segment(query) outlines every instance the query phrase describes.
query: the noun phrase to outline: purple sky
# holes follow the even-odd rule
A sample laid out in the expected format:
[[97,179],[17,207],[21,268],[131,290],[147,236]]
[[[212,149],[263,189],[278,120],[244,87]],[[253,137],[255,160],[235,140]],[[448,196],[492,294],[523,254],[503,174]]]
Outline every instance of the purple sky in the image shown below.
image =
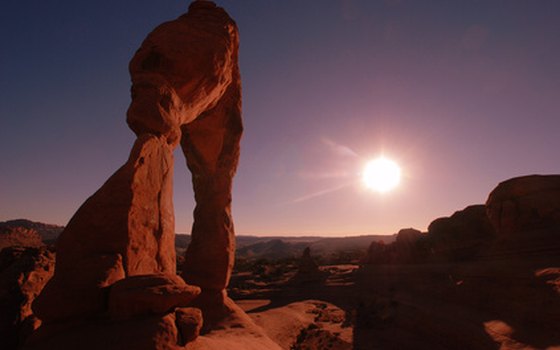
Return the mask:
[[[391,234],[404,227],[424,229],[435,218],[448,215],[471,204],[482,203],[498,182],[516,176],[537,173],[560,173],[560,1],[470,0],[461,1],[371,0],[226,0],[216,1],[230,13],[240,28],[245,130],[240,166],[235,182],[233,211],[238,234],[328,235]],[[143,39],[158,23],[175,18],[187,9],[188,1],[80,1],[6,0],[0,13],[0,165],[0,220],[23,218],[64,225],[83,201],[125,162],[135,137],[125,124],[125,113],[130,100],[127,64]],[[383,196],[363,189],[358,177],[364,162],[382,153],[396,160],[403,167],[403,183],[398,189]],[[180,152],[176,152],[175,201],[177,232],[190,232],[194,204],[188,171]]]

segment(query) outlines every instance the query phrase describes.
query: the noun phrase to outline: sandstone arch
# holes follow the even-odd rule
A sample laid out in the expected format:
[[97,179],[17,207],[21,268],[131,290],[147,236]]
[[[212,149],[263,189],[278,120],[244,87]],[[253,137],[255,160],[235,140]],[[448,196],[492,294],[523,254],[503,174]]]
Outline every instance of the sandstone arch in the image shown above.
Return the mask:
[[[58,240],[55,274],[34,304],[34,312],[47,324],[97,317],[107,313],[107,300],[111,287],[115,282],[137,275],[175,275],[173,187],[173,149],[180,143],[192,174],[196,205],[192,235],[192,243],[187,252],[183,277],[187,282],[201,287],[203,295],[220,295],[219,303],[226,303],[224,290],[228,283],[234,259],[234,232],[231,214],[231,187],[239,156],[239,144],[242,132],[241,109],[241,88],[238,64],[238,32],[235,23],[226,12],[209,1],[197,1],[191,3],[188,13],[161,25],[148,35],[130,63],[132,101],[127,114],[127,123],[137,136],[128,161],[108,179],[106,183],[79,208]],[[153,277],[141,281],[149,286],[157,280],[172,285],[173,298],[179,303],[190,303],[199,291],[195,288],[188,288],[174,278]],[[178,292],[191,295],[177,297]]]

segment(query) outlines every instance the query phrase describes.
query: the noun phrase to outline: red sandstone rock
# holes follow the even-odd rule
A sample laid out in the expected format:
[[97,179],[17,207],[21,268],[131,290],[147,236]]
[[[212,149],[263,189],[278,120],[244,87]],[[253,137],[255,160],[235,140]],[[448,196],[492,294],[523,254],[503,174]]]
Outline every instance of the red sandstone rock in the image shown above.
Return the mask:
[[233,265],[234,255],[234,231],[230,208],[232,179],[235,173],[239,156],[239,144],[242,131],[241,112],[241,89],[237,58],[238,52],[238,37],[236,25],[226,12],[207,1],[197,1],[192,3],[187,14],[173,21],[163,24],[150,33],[130,63],[130,71],[133,83],[132,92],[132,102],[127,114],[127,123],[139,135],[150,133],[165,136],[170,144],[176,144],[178,135],[182,133],[181,145],[192,175],[196,203],[191,243],[186,254],[183,275],[186,281],[210,290],[219,291],[227,286]]
[[497,233],[506,234],[525,230],[545,228],[560,225],[560,175],[530,175],[511,179],[500,183],[490,194],[486,203],[487,213],[489,218]]
[[139,275],[126,278],[119,281],[112,285],[109,296],[109,314],[111,318],[116,320],[129,319],[134,317],[155,314],[163,314],[171,311],[176,307],[184,307],[189,305],[200,293],[200,288],[195,286],[187,285],[179,276],[173,275]]
[[[174,317],[173,307],[188,305],[200,290],[175,277],[174,218],[172,199],[173,151],[181,136],[181,145],[193,178],[196,205],[191,243],[186,254],[183,275],[187,282],[202,287],[203,294],[196,300],[210,321],[218,320],[233,310],[225,291],[234,262],[234,232],[231,214],[231,188],[239,157],[239,144],[242,131],[240,78],[237,59],[238,51],[238,35],[236,25],[224,10],[207,1],[194,1],[187,14],[160,26],[150,33],[130,63],[132,82],[132,101],[127,114],[127,122],[138,137],[127,162],[93,195],[78,210],[58,239],[55,275],[34,304],[35,313],[46,323],[29,343],[38,348],[80,348],[76,333],[89,340],[96,329],[109,338],[113,336],[110,324],[128,333],[128,323],[139,322],[138,317],[145,314],[168,312],[167,316],[152,319],[158,324]],[[178,340],[176,327],[158,326],[142,336],[154,338],[162,334],[163,340],[150,347],[134,345],[136,340],[118,345],[102,344],[97,339],[84,348],[161,348],[170,349],[189,338],[187,330]],[[105,319],[106,314],[117,320],[129,319],[118,326]],[[47,345],[40,345],[40,337],[48,337]],[[71,329],[76,321],[82,322],[76,329]]]
[[174,219],[172,197],[173,158],[172,151],[163,138],[148,135],[144,135],[136,141],[126,164],[122,167],[93,195],[83,204],[70,221],[57,241],[57,274],[62,273],[68,268],[74,268],[82,259],[97,255],[101,252],[106,255],[111,254],[121,254],[126,275],[157,273],[175,273],[174,234]]
[[190,5],[188,13],[175,20],[162,24],[148,35],[130,63],[129,68],[132,79],[132,101],[127,114],[127,121],[132,130],[138,135],[145,133],[168,136],[170,143],[177,143],[180,133],[180,126],[189,123],[217,104],[232,81],[234,69],[237,63],[237,51],[238,41],[236,25],[223,9],[216,7],[212,2],[196,1]]
[[231,200],[232,180],[237,167],[239,156],[239,145],[242,132],[240,84],[239,74],[236,63],[233,81],[223,98],[216,107],[193,122],[183,127],[182,147],[187,159],[187,165],[191,171],[196,203],[191,239],[192,239],[185,256],[185,262],[182,274],[186,281],[210,290],[224,290],[229,281],[234,262],[235,242],[233,220],[231,212]]
[[190,307],[188,308],[177,308],[175,312],[176,323],[179,334],[179,344],[184,345],[196,339],[200,333],[203,324],[202,313],[200,309]]
[[104,288],[127,275],[155,273],[175,273],[174,234],[174,218],[172,200],[173,157],[171,148],[164,139],[153,136],[145,135],[137,140],[127,163],[122,167],[91,197],[82,206],[70,221],[57,241],[57,256],[55,276],[49,283],[35,305],[36,313],[41,319],[50,321],[82,315],[90,315],[103,311],[106,295]]
[[113,322],[104,320],[92,321],[85,323],[76,322],[72,323],[53,324],[48,327],[41,327],[35,333],[25,344],[25,350],[55,349],[60,350],[68,349],[93,350],[107,349],[118,350],[177,350],[185,348],[178,344],[179,340],[174,313],[169,314],[136,318],[122,322]]

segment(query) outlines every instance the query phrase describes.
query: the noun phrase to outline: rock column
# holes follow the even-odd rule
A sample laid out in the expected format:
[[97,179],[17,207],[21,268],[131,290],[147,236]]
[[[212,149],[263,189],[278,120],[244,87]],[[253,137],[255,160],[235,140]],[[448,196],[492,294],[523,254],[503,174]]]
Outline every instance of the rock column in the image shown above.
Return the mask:
[[[187,14],[161,25],[148,35],[130,63],[132,101],[127,114],[127,123],[137,136],[128,161],[108,179],[106,183],[79,208],[58,240],[55,273],[33,306],[35,314],[43,321],[43,325],[30,339],[28,349],[56,348],[61,349],[137,348],[134,344],[160,339],[149,348],[171,349],[193,339],[201,325],[200,312],[190,307],[203,289],[203,295],[221,296],[210,303],[198,303],[210,307],[213,317],[228,309],[225,291],[233,265],[234,253],[234,231],[230,208],[232,180],[237,166],[242,129],[241,114],[241,91],[238,63],[238,34],[236,25],[226,12],[211,2],[198,0],[192,3]],[[197,205],[194,215],[192,243],[187,252],[184,276],[189,285],[176,275],[175,265],[173,191],[173,151],[180,141],[192,174]],[[132,339],[123,341],[112,347],[103,346],[104,335],[110,338],[118,327],[123,335],[134,333],[139,321],[147,328]],[[81,345],[80,339],[91,333],[100,334],[99,341]]]

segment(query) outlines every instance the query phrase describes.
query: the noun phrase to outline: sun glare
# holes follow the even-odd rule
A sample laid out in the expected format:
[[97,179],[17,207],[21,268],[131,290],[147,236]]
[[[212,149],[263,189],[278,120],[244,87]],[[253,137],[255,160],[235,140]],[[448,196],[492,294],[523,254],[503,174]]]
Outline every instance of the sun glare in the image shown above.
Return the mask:
[[383,193],[390,191],[396,187],[400,183],[401,171],[400,167],[393,161],[383,157],[379,157],[379,158],[369,161],[365,166],[362,176],[363,182],[367,188]]

